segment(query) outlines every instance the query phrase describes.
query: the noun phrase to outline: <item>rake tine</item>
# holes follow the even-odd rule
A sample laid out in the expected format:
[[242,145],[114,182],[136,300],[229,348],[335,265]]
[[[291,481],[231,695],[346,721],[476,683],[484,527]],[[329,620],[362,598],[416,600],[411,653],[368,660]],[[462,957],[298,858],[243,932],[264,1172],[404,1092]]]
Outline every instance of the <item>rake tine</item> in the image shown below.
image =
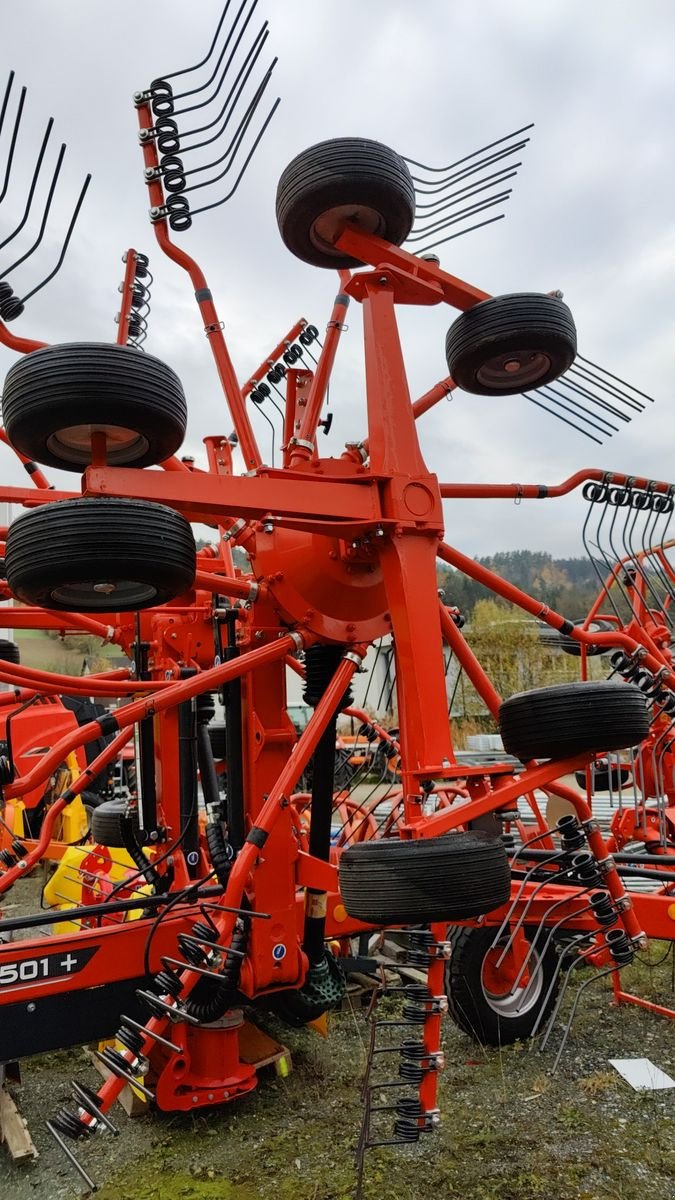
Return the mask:
[[564,1049],[571,1030],[572,1025],[582,993],[591,985],[596,983],[604,977],[613,973],[617,966],[614,965],[599,972],[583,982],[578,989],[566,1024],[564,1029],[562,1039],[550,1074],[555,1074],[559,1064]]
[[[444,200],[434,201],[428,204],[416,204],[416,213],[429,209],[440,211],[454,201],[455,197],[464,199],[485,187],[492,183],[501,183],[517,174],[517,168],[523,164],[519,162],[509,167],[505,167],[482,180],[474,181],[459,189]],[[430,211],[418,219],[425,220],[436,215]],[[468,193],[467,197],[462,194]]]
[[8,235],[0,244],[0,251],[18,235],[25,225],[29,215],[38,179],[54,122],[53,118],[50,118],[47,125],[34,170],[23,215],[19,223],[13,232]]
[[[616,408],[606,400],[596,395],[586,387],[577,381],[569,378],[568,372],[565,372],[556,382],[556,384],[567,388],[591,402],[603,410],[608,412],[625,423],[629,423],[633,419],[632,414],[627,414]],[[547,385],[552,389],[552,385]]]
[[7,161],[3,186],[0,196],[0,204],[4,199],[7,192],[11,173],[17,138],[22,116],[27,91],[26,87],[22,87],[18,104],[12,136]]
[[74,227],[91,180],[91,175],[87,174],[82,188],[73,212],[60,255],[54,268],[44,279],[21,299],[23,304],[40,290],[57,274],[61,267],[65,258]]
[[[181,116],[208,106],[216,99],[223,85],[236,50],[258,4],[258,0],[252,0],[252,4],[239,35],[233,51],[230,55],[214,91],[209,97],[199,102],[180,109],[174,109],[174,116]],[[204,91],[212,82],[234,34],[242,12],[249,0],[242,0],[216,64],[213,74],[207,82],[200,87],[174,97],[180,99]]]
[[505,215],[503,212],[486,220],[467,227],[436,241],[419,248],[415,253],[419,255],[435,249],[439,246],[473,231],[504,219]]
[[[549,408],[539,400],[534,399],[535,393],[523,393],[524,398],[530,402],[541,408],[546,412],[560,420],[600,445],[602,444],[602,440],[586,430],[581,426],[576,424],[553,409]],[[561,407],[566,411],[570,412],[565,406],[556,401],[549,401]],[[538,388],[536,394],[544,395]],[[576,412],[571,414],[577,416]],[[543,398],[548,399],[548,397]]]
[[191,211],[193,216],[199,213],[218,207],[229,200],[235,194],[252,157],[281,101],[278,97],[269,112],[259,132],[256,137],[237,177],[233,186],[227,194],[219,200]]
[[[261,28],[243,63],[220,111],[212,121],[201,127],[181,132],[181,155],[210,144],[218,138],[226,129],[237,101],[257,61],[269,35],[269,29],[266,21]],[[221,129],[210,138],[190,146],[185,146],[183,139],[206,131],[216,125],[225,113],[244,73],[245,77],[233,101],[231,111],[227,116]]]
[[62,143],[60,149],[46,201],[38,236],[29,249],[0,274],[0,280],[4,278],[32,255],[42,241],[46,228],[52,202],[66,149],[66,144]]
[[[482,154],[498,145],[535,127],[533,122],[527,125],[491,143],[452,163],[447,166],[438,168],[429,166],[405,156],[405,160],[408,164],[433,173],[442,173],[449,171],[466,162],[477,155]],[[526,142],[531,139],[527,138]]]
[[184,173],[186,178],[209,170],[223,162],[230,156],[230,161],[221,173],[212,179],[191,185],[185,188],[184,192],[191,192],[203,187],[207,187],[221,179],[229,172],[234,162],[238,150],[260,102],[271,77],[275,65],[277,61],[276,57],[253,97],[238,126],[229,145],[220,157]]
[[[200,61],[193,65],[170,73],[165,73],[161,76],[162,80],[174,79],[193,72],[205,65],[211,57],[213,53],[224,21],[231,2],[231,0],[227,0],[222,12],[214,35],[211,44],[207,53]],[[192,94],[187,92],[180,95]]]
[[1,135],[9,99],[15,77],[15,72],[10,70],[0,113],[0,133]]
[[[484,167],[488,167],[512,154],[517,153],[525,147],[526,140],[489,156],[468,168],[462,170],[442,181],[437,186],[429,187],[420,186],[415,189],[417,194],[424,195],[435,195],[445,190],[448,185],[470,177],[480,171]],[[422,185],[428,182],[412,175],[413,182]]]
[[654,399],[648,395],[606,369],[593,362],[593,361],[580,355],[576,355],[578,359],[608,376],[625,387],[636,393],[652,403],[654,402]]
[[452,216],[447,217],[432,225],[427,227],[424,231],[414,234],[408,238],[408,242],[415,242],[421,240],[463,220],[477,215],[502,201],[506,202],[512,193],[512,189],[509,189],[490,198],[486,198],[468,206]]
[[[558,396],[567,403],[579,409],[589,417],[591,415],[588,409],[572,396],[568,396],[565,392],[560,392],[555,388],[550,385],[545,385],[537,390],[542,394],[545,392]],[[594,419],[614,432],[618,432],[619,428],[611,423],[608,419],[593,412]],[[630,420],[630,418],[621,418],[625,420]],[[595,427],[600,429],[600,425]]]
[[619,388],[612,384],[604,383],[600,378],[583,366],[579,367],[574,363],[568,370],[574,374],[580,376],[582,382],[588,386],[592,382],[610,395],[613,398],[639,411],[643,411],[646,406],[632,397],[628,396],[621,392]]

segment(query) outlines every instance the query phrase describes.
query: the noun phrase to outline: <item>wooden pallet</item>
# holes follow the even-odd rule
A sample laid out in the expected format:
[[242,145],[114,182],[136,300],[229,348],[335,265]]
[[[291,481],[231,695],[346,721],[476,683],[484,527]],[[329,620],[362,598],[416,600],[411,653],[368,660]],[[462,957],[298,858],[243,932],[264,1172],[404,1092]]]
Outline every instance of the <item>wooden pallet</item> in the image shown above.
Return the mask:
[[6,1147],[13,1161],[18,1163],[32,1161],[38,1157],[38,1152],[32,1140],[25,1120],[21,1115],[14,1100],[5,1086],[0,1084],[0,1140]]

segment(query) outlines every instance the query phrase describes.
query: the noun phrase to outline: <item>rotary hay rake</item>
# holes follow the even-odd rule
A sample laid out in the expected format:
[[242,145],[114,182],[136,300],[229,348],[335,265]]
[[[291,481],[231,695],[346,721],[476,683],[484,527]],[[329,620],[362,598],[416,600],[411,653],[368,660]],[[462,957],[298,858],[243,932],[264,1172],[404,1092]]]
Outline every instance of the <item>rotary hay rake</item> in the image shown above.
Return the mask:
[[[403,1024],[417,1035],[387,1048],[401,1056],[393,1104],[373,1107],[370,1075],[382,1022],[374,1021],[359,1158],[374,1144],[411,1144],[436,1127],[441,1017],[449,1005],[458,1023],[486,1041],[531,1035],[551,1023],[577,964],[591,963],[614,977],[649,936],[672,937],[672,837],[662,799],[658,800],[659,852],[648,859],[660,891],[629,896],[623,880],[631,865],[613,856],[586,795],[566,781],[601,756],[627,750],[663,765],[675,680],[664,621],[673,576],[649,541],[637,555],[626,532],[634,614],[610,627],[568,620],[443,542],[442,499],[502,497],[542,500],[585,487],[592,506],[625,492],[626,511],[670,515],[673,490],[667,483],[586,469],[559,486],[439,483],[423,461],[415,421],[458,386],[475,394],[527,396],[595,440],[612,433],[650,399],[577,354],[574,321],[559,293],[492,297],[401,245],[431,238],[502,202],[508,155],[523,149],[522,130],[439,172],[440,199],[428,211],[429,167],[417,193],[406,159],[377,142],[347,137],[313,146],[291,162],[278,184],[276,217],[286,247],[314,267],[339,271],[340,284],[322,344],[316,326],[298,320],[241,389],[204,271],[170,236],[232,196],[277,107],[264,99],[275,63],[256,75],[269,31],[248,32],[255,3],[232,12],[228,2],[207,57],[135,94],[151,221],[159,248],[189,276],[236,434],[205,438],[206,468],[178,459],[188,414],[182,387],[171,367],[144,353],[150,280],[148,256],[127,251],[116,343],[47,345],[0,327],[0,341],[22,354],[7,375],[3,399],[4,437],[25,464],[34,487],[2,489],[2,500],[29,508],[5,533],[6,591],[25,605],[7,615],[13,626],[88,631],[125,649],[132,666],[75,680],[1,661],[0,677],[13,686],[6,707],[35,716],[53,696],[115,697],[119,706],[60,734],[29,768],[10,742],[1,764],[5,826],[3,894],[48,853],[62,860],[52,881],[53,910],[1,921],[0,933],[55,926],[58,933],[0,946],[1,1060],[116,1034],[116,1046],[99,1054],[110,1075],[98,1091],[74,1082],[75,1110],[63,1108],[47,1124],[88,1187],[94,1183],[68,1142],[114,1126],[108,1110],[130,1079],[165,1111],[229,1102],[256,1086],[256,1072],[238,1053],[243,1007],[272,1006],[291,1023],[306,1024],[340,1002],[346,981],[331,947],[374,929],[403,929],[409,961],[424,973],[425,983],[403,983]],[[611,649],[627,681],[583,681],[501,699],[461,632],[461,616],[438,599],[437,557],[543,622],[565,649]],[[317,439],[346,311],[352,300],[363,307],[368,434],[335,457],[319,455]],[[396,305],[441,305],[461,310],[447,334],[448,377],[411,403],[396,321]],[[455,757],[448,718],[444,642],[499,723],[509,759],[469,767]],[[384,815],[335,787],[336,720],[341,711],[363,723],[363,737],[379,744],[401,786]],[[53,832],[77,799],[135,736],[138,772],[131,799],[107,798],[92,807],[92,842],[75,855]],[[353,704],[349,686],[372,643],[393,635],[399,728],[393,735]],[[283,420],[280,468],[264,465],[247,408],[248,396],[261,409],[279,404]],[[286,712],[286,670],[302,673],[312,716],[299,738]],[[9,809],[34,798],[43,807],[33,840],[18,836]],[[52,489],[35,462],[83,474],[80,492]],[[185,154],[228,137],[221,158],[186,170]],[[223,106],[209,124],[186,129],[183,116],[213,104]],[[196,553],[191,521],[211,525],[215,543]],[[380,1111],[395,1115],[394,1138],[382,1139],[370,1124]],[[43,793],[53,773],[70,761],[70,780],[58,795]],[[218,186],[227,172],[229,192],[194,203],[196,188]],[[540,810],[541,791],[566,807],[552,822]],[[222,692],[225,727],[213,727],[213,693]],[[205,84],[183,90],[187,71],[212,72]],[[455,205],[493,187],[497,191],[457,212]],[[297,787],[311,761],[311,798]],[[232,474],[235,440],[247,473]],[[5,291],[5,321],[21,315]],[[649,555],[660,563],[657,582],[643,565]],[[248,566],[234,567],[236,546],[248,554]],[[330,846],[337,810],[342,845]],[[84,770],[82,751],[98,745]]]

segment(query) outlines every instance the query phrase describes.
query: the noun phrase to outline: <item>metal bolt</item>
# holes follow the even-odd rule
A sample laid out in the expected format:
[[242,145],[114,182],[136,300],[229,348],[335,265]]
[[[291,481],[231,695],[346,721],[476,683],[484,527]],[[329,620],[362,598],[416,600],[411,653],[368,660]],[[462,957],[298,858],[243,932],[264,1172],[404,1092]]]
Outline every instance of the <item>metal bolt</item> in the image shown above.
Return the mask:
[[36,1011],[36,1004],[33,1002],[31,1002],[27,1004],[27,1012],[32,1013]]
[[389,283],[388,276],[384,275],[379,277],[378,282],[381,285],[385,285]]

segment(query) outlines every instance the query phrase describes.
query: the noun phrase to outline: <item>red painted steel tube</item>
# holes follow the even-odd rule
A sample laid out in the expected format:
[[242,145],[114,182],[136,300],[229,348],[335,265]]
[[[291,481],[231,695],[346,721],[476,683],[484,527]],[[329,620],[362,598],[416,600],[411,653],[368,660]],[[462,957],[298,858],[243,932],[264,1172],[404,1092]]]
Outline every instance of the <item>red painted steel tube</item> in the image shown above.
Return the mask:
[[502,699],[477,658],[448,613],[445,605],[441,603],[440,607],[441,617],[441,626],[443,637],[460,663],[470,681],[479,695],[483,700],[493,717],[497,718]]
[[263,378],[274,364],[307,324],[306,318],[299,318],[285,336],[273,349],[253,373],[249,380],[243,386],[242,393],[245,398]]
[[[297,649],[297,636],[286,635],[267,646],[249,652],[236,659],[209,669],[183,681],[149,685],[155,687],[163,686],[161,692],[132,702],[118,709],[114,715],[120,730],[190,699],[201,692],[214,690],[224,682],[271,663]],[[97,720],[82,726],[76,731],[61,738],[29,773],[5,788],[5,795],[9,798],[24,794],[43,782],[72,750],[99,737],[101,730]]]
[[655,491],[667,493],[672,484],[640,477],[629,476],[623,473],[609,472],[593,468],[580,470],[558,485],[530,484],[494,484],[440,483],[441,496],[446,499],[489,499],[510,498],[518,500],[556,498],[570,493],[586,481],[606,482],[611,486],[625,486],[630,478],[632,486],[639,488],[653,487]]
[[[589,632],[571,624],[565,617],[533,598],[523,591],[446,543],[440,543],[437,553],[442,560],[455,567],[502,597],[558,630],[564,630],[565,634],[582,644],[608,644],[613,648],[624,647],[630,654],[641,644],[625,633],[613,632]],[[663,670],[664,664],[661,654],[648,651],[642,663],[652,671]],[[670,669],[665,677],[671,684],[675,684],[675,672]]]
[[122,295],[120,309],[118,316],[118,323],[117,344],[126,345],[128,340],[129,326],[129,320],[137,259],[137,252],[131,247],[126,253],[126,262],[124,278],[122,286]]
[[[260,834],[269,834],[283,808],[288,804],[295,782],[306,766],[334,712],[337,703],[348,685],[357,666],[357,661],[343,659],[326,691],[315,709],[292,754],[256,818],[257,844],[247,840],[237,856],[231,871],[226,891],[218,902],[224,907],[239,908],[248,877],[260,854]],[[106,1112],[125,1085],[125,1079],[112,1076],[99,1088],[100,1107]],[[210,910],[220,931],[219,943],[225,944],[232,931],[236,917],[234,913],[215,914],[215,906]],[[181,977],[183,984],[182,997],[188,995],[200,977],[187,967]],[[148,1029],[161,1033],[167,1024],[167,1018],[153,1018],[147,1023]],[[234,666],[262,653],[256,650],[228,665]],[[143,1052],[149,1052],[155,1042],[149,1035],[144,1043]],[[291,638],[282,638],[277,645],[290,642]],[[229,679],[236,674],[230,671]],[[227,677],[221,676],[221,683]]]
[[6,892],[16,880],[26,875],[42,858],[50,842],[56,819],[72,799],[84,790],[89,782],[99,774],[102,769],[115,759],[122,748],[131,738],[133,731],[130,727],[117,734],[109,744],[79,776],[69,786],[63,796],[58,798],[48,809],[43,822],[39,836],[32,850],[27,853],[22,861],[24,865],[20,868],[16,866],[8,869],[0,878],[0,894]]
[[[307,404],[299,434],[299,440],[314,445],[318,423],[328,383],[333,366],[350,299],[342,289],[336,296],[324,341],[310,388]],[[294,444],[290,458],[291,466],[298,461],[309,460],[312,456],[312,451],[305,446]],[[344,287],[350,276],[350,272],[340,272],[341,283]]]
[[438,382],[417,400],[413,403],[412,408],[415,419],[427,412],[441,400],[450,394],[457,386],[450,376]]
[[218,574],[215,572],[197,571],[194,586],[211,592],[249,600],[256,598],[260,592],[260,586],[254,582]]
[[[205,330],[237,435],[247,471],[261,466],[262,460],[229,353],[220,322],[205,275],[195,260],[173,243],[169,235],[166,218],[154,222],[155,236],[163,252],[189,274],[195,293],[195,297],[205,324]],[[146,168],[156,169],[159,162],[155,142],[144,142],[143,155]],[[149,183],[149,194],[152,206],[163,207],[164,197],[161,182],[157,178]],[[138,106],[138,118],[140,130],[153,128],[153,118],[148,102]]]
[[489,294],[451,275],[429,260],[422,259],[372,234],[348,226],[335,242],[337,248],[376,268],[390,265],[421,281],[438,291],[438,299],[464,311],[484,300],[491,298]]
[[34,486],[41,489],[51,489],[52,486],[40,468],[29,458],[20,453],[11,443],[4,428],[0,428],[0,440],[10,448],[28,471],[28,473]]
[[128,669],[123,668],[124,675],[112,672],[103,675],[71,676],[45,671],[3,661],[0,665],[0,678],[4,677],[6,682],[48,689],[52,691],[79,692],[86,694],[108,696],[116,694],[121,696],[154,691],[172,685],[164,681],[131,681]]
[[19,337],[13,334],[1,320],[0,322],[0,342],[9,348],[20,353],[29,353],[35,350],[45,347],[48,343],[31,339]]
[[190,472],[190,468],[188,466],[175,456],[170,457],[159,464],[164,471],[184,472]]

